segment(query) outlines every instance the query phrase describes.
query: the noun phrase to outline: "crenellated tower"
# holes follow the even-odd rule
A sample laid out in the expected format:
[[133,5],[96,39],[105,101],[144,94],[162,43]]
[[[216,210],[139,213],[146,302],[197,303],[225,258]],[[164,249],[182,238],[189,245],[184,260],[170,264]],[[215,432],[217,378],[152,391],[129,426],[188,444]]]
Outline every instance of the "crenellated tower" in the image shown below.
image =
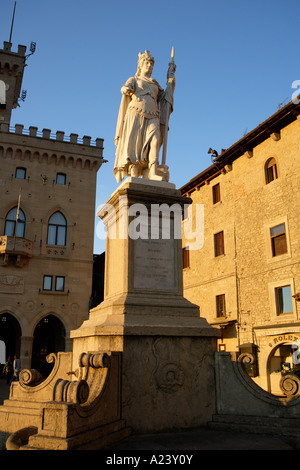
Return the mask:
[[19,45],[16,52],[12,51],[11,33],[8,41],[4,41],[0,54],[0,341],[5,357],[17,355],[20,359],[22,368],[36,367],[45,374],[49,373],[46,357],[51,352],[69,350],[71,346],[69,331],[79,327],[87,318],[92,286],[93,247],[97,172],[103,162],[103,139],[97,138],[94,142],[88,135],[79,140],[78,134],[73,133],[67,136],[61,131],[52,134],[50,129],[31,126],[26,130],[22,124],[11,125],[12,112],[24,98],[22,87],[23,75],[27,60],[35,51],[35,43],[31,42],[28,53],[25,46]]
[[10,42],[4,41],[3,45],[3,49],[0,49],[0,123],[10,124],[12,110],[17,107],[20,96],[24,70],[26,63],[26,46],[20,45],[19,44],[17,52],[12,52],[12,43]]

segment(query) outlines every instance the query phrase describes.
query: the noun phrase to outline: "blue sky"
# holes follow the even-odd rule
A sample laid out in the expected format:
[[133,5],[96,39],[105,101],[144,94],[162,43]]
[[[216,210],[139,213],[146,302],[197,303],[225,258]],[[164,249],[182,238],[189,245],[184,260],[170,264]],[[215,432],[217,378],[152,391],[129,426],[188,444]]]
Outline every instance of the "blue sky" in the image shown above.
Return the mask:
[[[219,151],[230,146],[278,110],[278,106],[291,100],[293,81],[300,79],[298,51],[300,33],[298,23],[300,12],[300,0],[183,0],[122,1],[76,0],[18,0],[12,38],[14,51],[19,43],[29,47],[32,40],[37,44],[36,54],[29,58],[22,87],[28,91],[26,101],[13,113],[12,124],[19,123],[23,125],[64,131],[67,136],[71,133],[104,138],[104,158],[109,161],[98,171],[96,207],[106,202],[117,185],[112,173],[115,158],[114,135],[121,96],[120,89],[124,82],[136,72],[138,53],[148,49],[155,58],[153,76],[164,87],[172,45],[175,49],[175,61],[177,66],[174,111],[170,119],[167,160],[170,170],[170,180],[179,188],[212,163],[207,152],[209,146]],[[0,0],[0,41],[8,40],[14,0]],[[105,250],[104,241],[95,236],[95,254]],[[99,220],[95,217],[96,227]]]

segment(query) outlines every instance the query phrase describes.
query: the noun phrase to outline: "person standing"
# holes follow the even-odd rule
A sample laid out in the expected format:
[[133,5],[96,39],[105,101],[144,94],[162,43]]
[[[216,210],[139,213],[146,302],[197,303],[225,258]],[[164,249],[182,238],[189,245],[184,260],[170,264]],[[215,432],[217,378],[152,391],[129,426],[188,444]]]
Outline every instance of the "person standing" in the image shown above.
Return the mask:
[[13,381],[18,381],[19,379],[19,375],[21,368],[21,363],[19,357],[18,359],[16,355],[14,356],[13,367]]
[[12,364],[10,356],[9,356],[4,366],[3,371],[4,374],[6,378],[6,383],[9,384],[11,379],[12,373],[13,367],[12,369]]

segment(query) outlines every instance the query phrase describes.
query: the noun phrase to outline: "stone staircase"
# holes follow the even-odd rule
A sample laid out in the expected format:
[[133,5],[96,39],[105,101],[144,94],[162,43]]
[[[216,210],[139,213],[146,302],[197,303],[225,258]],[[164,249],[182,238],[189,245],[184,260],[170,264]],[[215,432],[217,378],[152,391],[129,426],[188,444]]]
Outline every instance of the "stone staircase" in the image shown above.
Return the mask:
[[262,434],[275,435],[283,439],[287,442],[292,443],[294,447],[300,450],[300,418],[280,418],[276,417],[254,416],[228,415],[224,414],[220,415],[216,414],[212,416],[212,421],[208,422],[208,427],[215,430]]

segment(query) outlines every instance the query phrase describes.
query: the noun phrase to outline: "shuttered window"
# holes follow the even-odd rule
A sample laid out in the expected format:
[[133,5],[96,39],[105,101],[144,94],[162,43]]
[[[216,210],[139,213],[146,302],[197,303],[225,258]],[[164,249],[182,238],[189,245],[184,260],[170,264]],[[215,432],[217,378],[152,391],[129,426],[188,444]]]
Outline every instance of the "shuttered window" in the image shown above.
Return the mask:
[[213,195],[213,204],[215,204],[219,202],[220,202],[221,198],[220,193],[220,185],[219,183],[215,185],[214,185],[212,189]]
[[214,237],[214,243],[215,257],[219,256],[224,254],[224,232],[222,231],[220,232],[215,234]]
[[223,295],[217,295],[216,298],[216,309],[217,317],[224,317],[226,314],[225,296],[225,294],[221,294]]
[[183,269],[189,267],[189,249],[186,247],[182,249],[182,259]]

